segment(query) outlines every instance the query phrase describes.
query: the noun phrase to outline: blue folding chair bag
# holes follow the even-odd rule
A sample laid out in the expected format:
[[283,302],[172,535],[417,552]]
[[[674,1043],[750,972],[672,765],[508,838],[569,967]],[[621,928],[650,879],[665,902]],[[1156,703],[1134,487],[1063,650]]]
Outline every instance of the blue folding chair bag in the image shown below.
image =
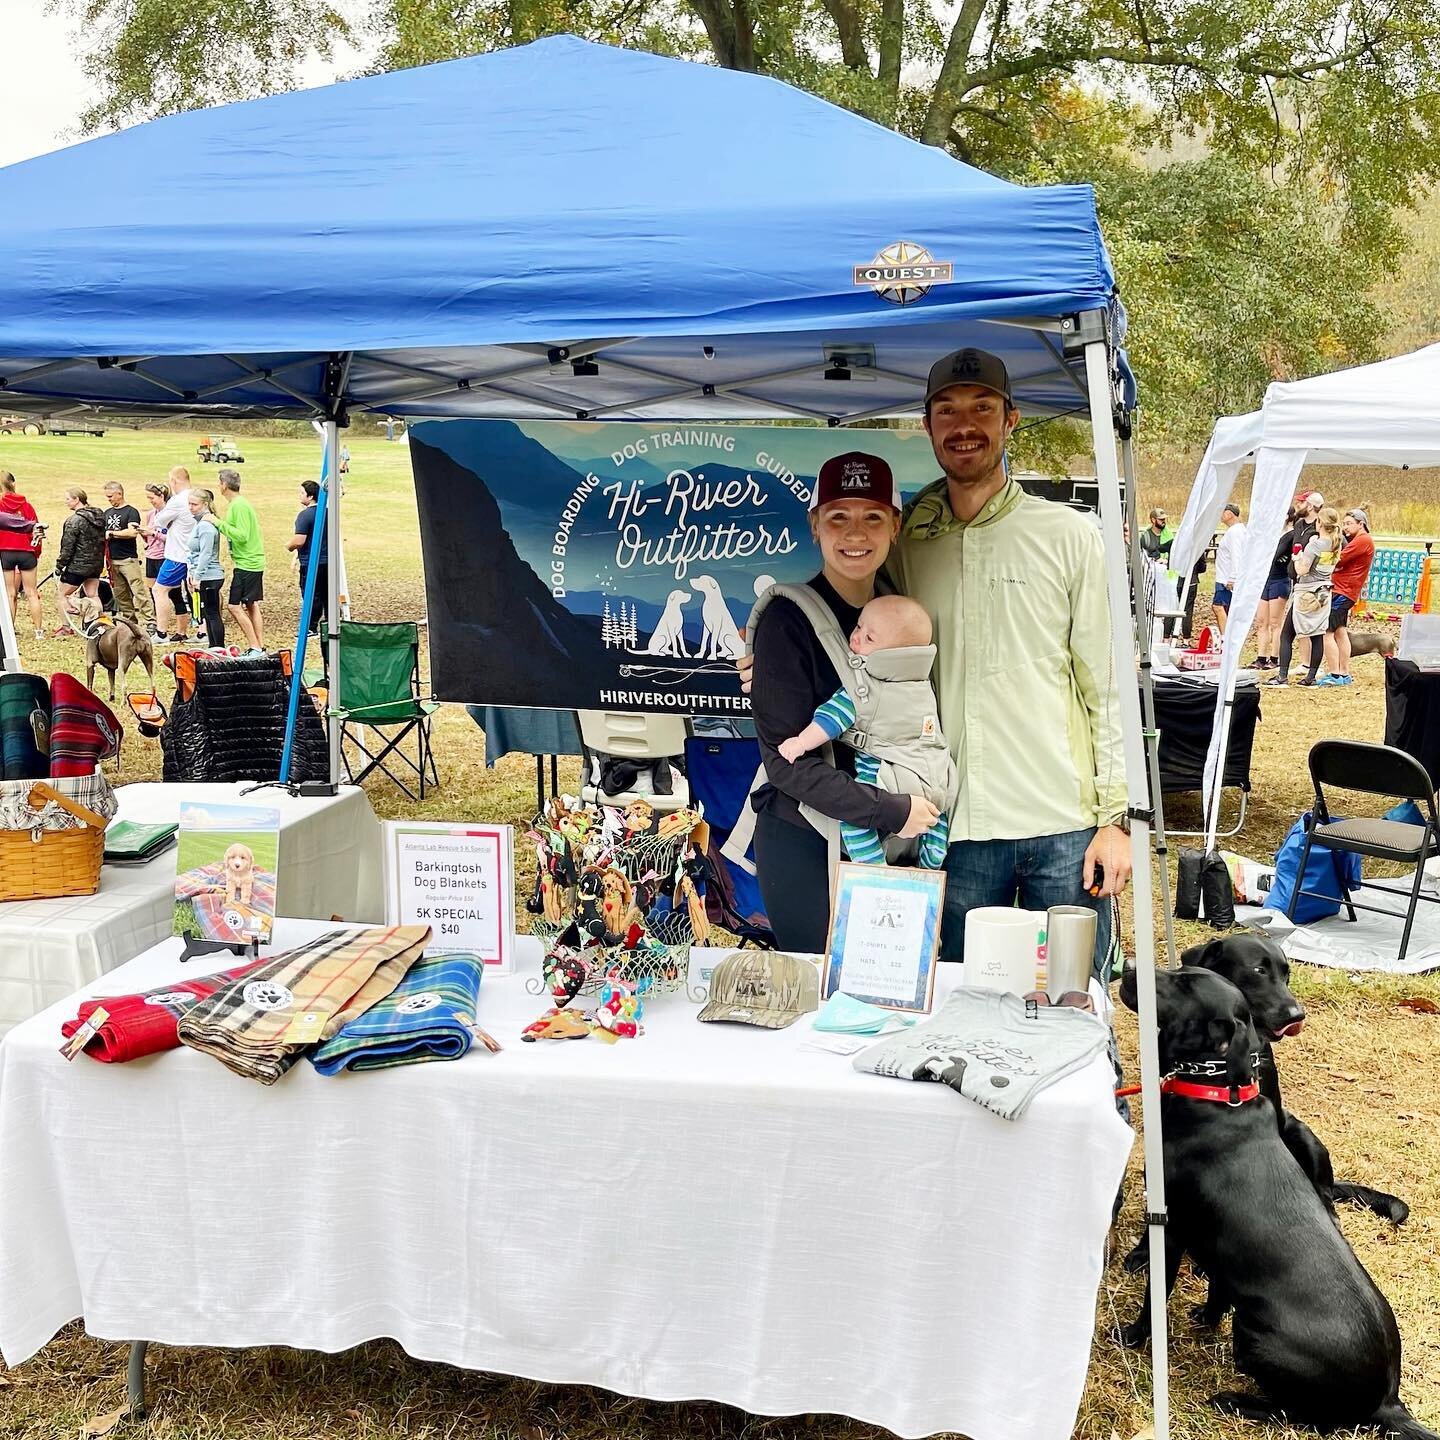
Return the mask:
[[[1360,887],[1362,856],[1353,853],[1337,854],[1318,842],[1312,845],[1301,888],[1305,893],[1300,896],[1293,917],[1296,924],[1301,925],[1337,914],[1341,907],[1341,881],[1352,892]],[[1263,907],[1285,912],[1295,887],[1305,840],[1305,827],[1312,815],[1307,811],[1291,828],[1275,855],[1276,876]]]
[[721,852],[743,811],[748,810],[752,785],[760,763],[759,742],[750,738],[718,738],[694,737],[685,742],[686,770],[692,797],[701,804],[712,833],[710,857],[716,870],[716,880],[706,897],[712,920],[753,943],[768,945],[774,944],[753,868],[753,847],[746,848],[746,865],[735,864]]

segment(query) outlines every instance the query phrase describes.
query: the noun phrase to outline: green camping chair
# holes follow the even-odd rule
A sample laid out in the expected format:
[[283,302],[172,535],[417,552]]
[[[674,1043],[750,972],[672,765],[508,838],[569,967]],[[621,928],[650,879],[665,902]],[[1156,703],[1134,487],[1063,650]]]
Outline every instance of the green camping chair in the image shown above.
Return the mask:
[[[427,778],[432,787],[439,787],[429,729],[437,705],[423,697],[420,678],[418,626],[414,622],[368,623],[342,620],[338,629],[341,648],[340,689],[336,710],[341,720],[341,751],[348,781],[357,785],[378,769],[410,798],[424,800]],[[417,745],[413,758],[401,745],[413,734]],[[354,763],[346,749],[347,741],[360,753]],[[328,627],[321,625],[321,644],[328,641]],[[418,796],[406,780],[418,780]]]

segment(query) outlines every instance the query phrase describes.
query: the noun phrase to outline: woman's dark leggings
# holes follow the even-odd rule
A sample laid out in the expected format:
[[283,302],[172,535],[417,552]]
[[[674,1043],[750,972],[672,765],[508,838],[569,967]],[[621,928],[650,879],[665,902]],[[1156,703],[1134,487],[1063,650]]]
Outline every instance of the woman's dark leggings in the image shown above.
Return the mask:
[[[1298,637],[1294,628],[1293,607],[1287,609],[1285,620],[1281,635],[1279,656],[1278,675],[1283,678],[1288,678],[1294,644]],[[1323,657],[1323,636],[1308,637],[1311,648],[1309,656],[1307,678],[1313,681],[1316,677],[1320,662]]]
[[225,630],[220,597],[224,579],[201,582],[200,587],[202,613],[206,629],[206,643],[208,647],[224,646],[225,642]]
[[757,817],[754,841],[758,882],[769,922],[780,950],[805,953],[824,953],[828,939],[830,906],[830,884],[827,840],[807,824],[798,825],[763,810]]

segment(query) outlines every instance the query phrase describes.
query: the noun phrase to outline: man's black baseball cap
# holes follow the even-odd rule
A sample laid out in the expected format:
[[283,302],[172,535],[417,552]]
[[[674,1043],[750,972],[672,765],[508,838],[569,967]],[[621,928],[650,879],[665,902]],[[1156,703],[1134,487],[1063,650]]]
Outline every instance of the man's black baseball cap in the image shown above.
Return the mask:
[[929,372],[925,400],[926,410],[937,394],[952,385],[965,384],[988,388],[1005,398],[1007,408],[1013,408],[1009,375],[1004,363],[997,355],[972,347],[968,347],[946,355],[933,364]]

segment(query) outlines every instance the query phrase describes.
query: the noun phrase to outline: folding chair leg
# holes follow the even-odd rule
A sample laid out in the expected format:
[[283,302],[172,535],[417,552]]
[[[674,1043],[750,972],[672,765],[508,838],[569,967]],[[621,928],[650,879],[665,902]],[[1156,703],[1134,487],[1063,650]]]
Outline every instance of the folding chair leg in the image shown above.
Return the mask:
[[1430,849],[1430,830],[1427,824],[1423,841],[1417,858],[1415,876],[1409,903],[1398,956],[1401,961],[1405,958],[1424,877],[1424,863]]
[[1286,918],[1293,921],[1296,907],[1301,894],[1309,857],[1313,843],[1313,830],[1307,831],[1300,864],[1295,883],[1286,910]]

